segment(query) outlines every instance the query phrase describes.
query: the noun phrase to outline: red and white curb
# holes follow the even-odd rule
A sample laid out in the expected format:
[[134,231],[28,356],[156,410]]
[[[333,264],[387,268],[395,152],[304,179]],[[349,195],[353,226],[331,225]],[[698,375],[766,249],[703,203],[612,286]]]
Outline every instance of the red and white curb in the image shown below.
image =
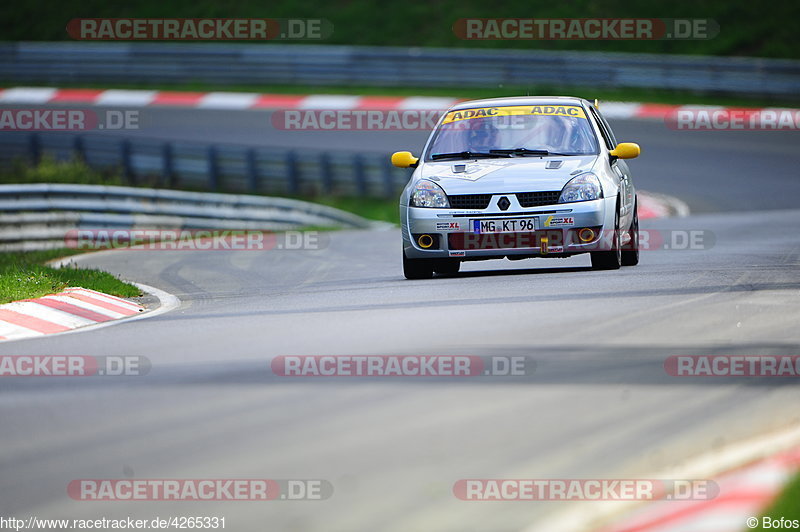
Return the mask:
[[[263,109],[304,110],[445,110],[463,100],[449,97],[403,97],[381,96],[268,94],[233,92],[189,92],[142,90],[100,89],[66,89],[42,87],[14,87],[0,90],[0,104],[51,104],[55,103],[129,107],[161,106],[232,110]],[[729,108],[722,106],[652,104],[645,103],[605,101],[599,103],[604,116],[611,119],[663,119],[681,110],[741,110],[742,108]],[[749,111],[784,110],[776,108],[753,108]]]
[[141,90],[95,89],[63,89],[39,87],[14,87],[0,90],[0,104],[43,104],[62,103],[130,107],[163,106],[209,109],[243,110],[250,109],[347,110],[361,109],[366,110],[444,110],[461,100],[445,97],[393,97],[338,95],[304,95],[215,92],[184,92]]
[[[640,478],[659,479],[712,479],[719,487],[719,494],[713,499],[705,501],[643,501],[627,500],[585,501],[572,504],[557,513],[527,527],[523,532],[641,532],[694,531],[739,532],[748,529],[748,518],[758,516],[774,498],[791,474],[800,468],[800,425],[792,425],[780,431],[768,433],[705,452],[660,471],[646,474]],[[729,520],[721,514],[728,511],[735,512],[738,521]],[[738,503],[743,509],[742,513],[733,509]]]
[[782,488],[800,468],[800,447],[721,476],[715,480],[719,488],[719,495],[713,499],[693,501],[657,501],[608,527],[601,528],[596,532],[685,532],[689,531],[740,532],[747,529],[755,518],[760,525],[760,515],[780,493]]
[[83,288],[66,288],[63,292],[34,299],[28,299],[0,305],[0,340],[13,340],[69,331],[78,328],[112,321],[136,315],[147,310],[143,306],[118,297]]
[[681,200],[673,196],[644,191],[637,191],[638,205],[638,214],[640,219],[648,219],[670,217],[684,217],[689,215],[690,211],[688,205]]

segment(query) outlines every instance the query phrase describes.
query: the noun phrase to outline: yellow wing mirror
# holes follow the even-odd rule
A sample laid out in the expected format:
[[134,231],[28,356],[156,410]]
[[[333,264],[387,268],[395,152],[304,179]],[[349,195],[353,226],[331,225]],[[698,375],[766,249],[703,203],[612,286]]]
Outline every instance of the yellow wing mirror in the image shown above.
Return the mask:
[[610,155],[621,159],[630,159],[638,157],[640,154],[641,150],[638,144],[634,143],[619,143],[614,149],[609,152]]
[[418,162],[418,158],[414,157],[411,152],[405,151],[400,151],[394,153],[391,157],[391,162],[395,167],[404,168],[415,167]]

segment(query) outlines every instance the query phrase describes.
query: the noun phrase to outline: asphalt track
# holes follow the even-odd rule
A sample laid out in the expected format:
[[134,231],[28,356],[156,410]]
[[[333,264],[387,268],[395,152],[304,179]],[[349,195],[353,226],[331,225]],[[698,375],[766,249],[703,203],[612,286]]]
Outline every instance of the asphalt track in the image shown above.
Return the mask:
[[[676,378],[664,373],[664,358],[678,354],[799,354],[798,301],[800,294],[800,210],[796,209],[799,155],[795,132],[674,132],[657,122],[614,123],[618,139],[641,142],[644,156],[630,164],[638,187],[686,199],[696,214],[686,218],[643,221],[643,230],[705,232],[704,248],[643,250],[640,266],[607,272],[590,271],[588,258],[470,263],[460,275],[412,282],[401,279],[398,231],[330,233],[319,251],[116,251],[99,253],[79,260],[173,293],[183,301],[181,308],[163,315],[86,332],[0,344],[0,354],[146,355],[154,366],[149,376],[4,379],[0,396],[1,441],[0,509],[4,515],[78,518],[187,515],[226,515],[229,530],[351,531],[512,531],[570,510],[570,502],[465,502],[452,496],[452,485],[461,478],[645,478],[700,453],[800,422],[800,391],[794,378]],[[79,502],[67,497],[66,484],[80,478],[322,478],[334,484],[334,496],[326,501],[218,502]],[[272,375],[268,363],[278,355],[452,354],[525,356],[536,371],[524,377],[293,379]],[[270,143],[275,138],[255,136],[248,113],[225,113],[212,119],[194,111],[221,140]],[[425,134],[371,134],[370,149],[392,150],[421,144]],[[306,142],[352,149],[357,134],[305,133]],[[191,126],[175,124],[161,137],[203,136]]]

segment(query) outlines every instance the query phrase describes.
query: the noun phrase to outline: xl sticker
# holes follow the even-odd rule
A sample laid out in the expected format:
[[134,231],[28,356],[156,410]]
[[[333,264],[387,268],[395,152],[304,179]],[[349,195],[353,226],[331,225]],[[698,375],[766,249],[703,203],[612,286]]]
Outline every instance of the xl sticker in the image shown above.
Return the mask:
[[586,119],[587,118],[582,107],[578,106],[538,106],[519,106],[493,107],[461,110],[448,112],[442,123],[446,124],[463,120],[501,116],[531,115],[544,116],[560,116]]
[[544,222],[544,227],[570,227],[574,225],[574,217],[554,216],[548,216]]
[[460,231],[460,222],[436,222],[436,231]]

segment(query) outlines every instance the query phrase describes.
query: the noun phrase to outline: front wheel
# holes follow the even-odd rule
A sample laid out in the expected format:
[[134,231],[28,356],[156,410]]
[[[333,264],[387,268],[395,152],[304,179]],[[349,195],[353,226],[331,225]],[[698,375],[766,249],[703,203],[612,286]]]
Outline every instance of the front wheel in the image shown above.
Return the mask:
[[622,251],[620,245],[619,210],[617,206],[615,214],[614,230],[612,238],[611,250],[607,251],[590,252],[592,268],[596,270],[614,270],[620,268],[622,261]]
[[429,279],[433,277],[434,265],[433,261],[430,259],[409,259],[403,250],[403,271],[405,278],[410,280],[421,279]]

